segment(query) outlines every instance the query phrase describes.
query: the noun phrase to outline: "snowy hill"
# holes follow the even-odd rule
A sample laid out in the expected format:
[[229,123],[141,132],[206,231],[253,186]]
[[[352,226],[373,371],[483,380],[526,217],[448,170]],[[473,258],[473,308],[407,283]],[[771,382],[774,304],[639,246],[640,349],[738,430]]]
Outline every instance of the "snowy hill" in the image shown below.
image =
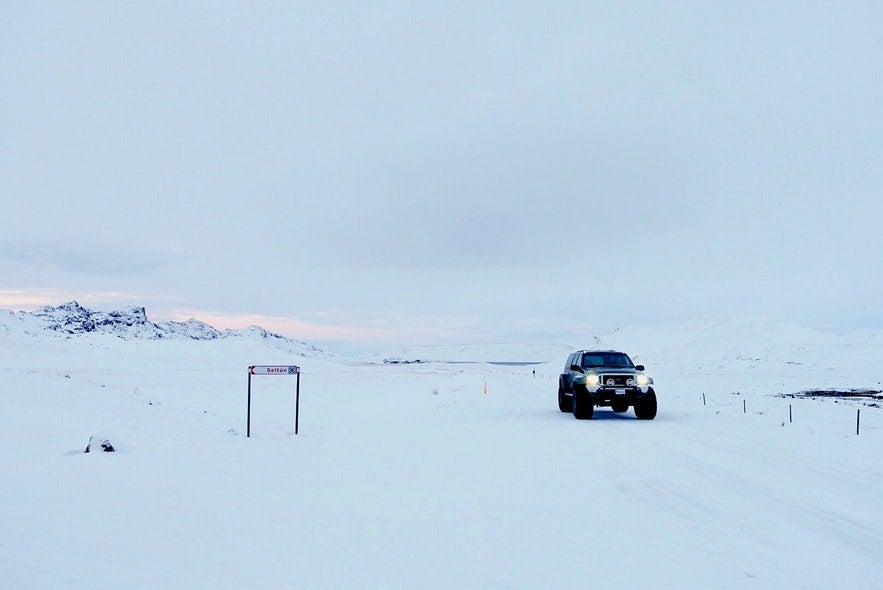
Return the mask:
[[559,358],[564,359],[573,349],[567,344],[504,343],[485,344],[454,344],[398,346],[390,349],[381,356],[385,359],[415,360],[441,362],[542,362],[555,361]]
[[704,316],[679,324],[649,328],[623,328],[595,339],[599,346],[632,351],[635,360],[653,368],[655,373],[686,389],[704,391],[712,384],[724,384],[734,392],[791,392],[815,386],[842,388],[879,387],[883,376],[883,341],[876,338],[857,339],[854,334],[829,334],[788,321],[745,314],[717,314]]
[[585,348],[615,349],[628,352],[635,362],[646,365],[650,374],[686,392],[703,393],[720,387],[730,392],[792,393],[813,387],[850,388],[880,388],[883,380],[883,339],[878,332],[869,331],[834,334],[822,332],[789,321],[746,314],[712,314],[681,323],[646,327],[624,327],[607,334],[587,334],[582,341],[569,344],[482,344],[403,346],[390,349],[381,357],[389,360],[455,362],[535,362],[544,364],[543,374],[558,375],[569,352]]
[[[609,333],[589,333],[580,342],[538,344],[534,343],[464,344],[398,346],[387,351],[383,356],[449,362],[492,362],[496,361],[557,362],[574,350],[588,348],[610,348],[631,351],[636,358],[661,360],[675,358],[700,358],[704,362],[721,362],[770,358],[787,362],[795,356],[800,357],[802,351],[857,343],[859,338],[854,331],[835,336],[788,321],[745,314],[714,314],[699,317],[688,322],[647,327],[624,326]],[[867,342],[868,332],[860,336]]]

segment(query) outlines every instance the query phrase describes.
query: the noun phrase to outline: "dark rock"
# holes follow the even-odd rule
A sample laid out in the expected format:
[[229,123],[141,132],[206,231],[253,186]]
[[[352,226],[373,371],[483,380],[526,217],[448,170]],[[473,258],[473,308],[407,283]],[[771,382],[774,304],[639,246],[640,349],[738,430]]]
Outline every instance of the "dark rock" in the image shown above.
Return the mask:
[[104,452],[115,452],[115,449],[112,444],[108,439],[98,438],[93,435],[90,438],[84,453],[91,453],[94,445],[96,453],[99,449]]

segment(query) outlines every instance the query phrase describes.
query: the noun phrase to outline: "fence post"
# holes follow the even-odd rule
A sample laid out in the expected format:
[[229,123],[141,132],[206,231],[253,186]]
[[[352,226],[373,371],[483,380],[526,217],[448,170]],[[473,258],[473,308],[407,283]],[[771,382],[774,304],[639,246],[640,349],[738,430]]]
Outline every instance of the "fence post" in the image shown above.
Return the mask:
[[856,430],[856,435],[859,435],[860,423],[860,409],[857,409],[857,413]]

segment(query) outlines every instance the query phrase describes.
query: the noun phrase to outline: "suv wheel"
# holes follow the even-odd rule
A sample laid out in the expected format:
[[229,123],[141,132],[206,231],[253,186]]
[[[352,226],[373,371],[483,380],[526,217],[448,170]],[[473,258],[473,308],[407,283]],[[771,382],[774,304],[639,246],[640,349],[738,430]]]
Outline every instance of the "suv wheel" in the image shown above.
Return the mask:
[[583,420],[592,418],[594,411],[594,405],[587,391],[584,387],[575,386],[573,389],[572,406],[573,415],[577,419]]
[[657,400],[654,389],[650,388],[647,394],[634,403],[634,407],[636,418],[643,420],[651,420],[655,418],[657,414]]
[[572,398],[566,396],[563,387],[559,382],[558,395],[558,400],[559,410],[562,412],[572,412]]

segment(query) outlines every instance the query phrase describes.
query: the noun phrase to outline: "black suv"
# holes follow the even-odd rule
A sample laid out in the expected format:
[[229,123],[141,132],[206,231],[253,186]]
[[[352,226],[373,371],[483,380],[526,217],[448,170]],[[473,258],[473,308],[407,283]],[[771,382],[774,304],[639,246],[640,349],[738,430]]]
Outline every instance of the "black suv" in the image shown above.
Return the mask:
[[563,412],[572,412],[576,419],[590,419],[593,415],[595,406],[610,406],[614,412],[626,412],[631,405],[638,419],[652,420],[657,415],[657,401],[652,379],[645,374],[643,365],[635,366],[626,353],[610,350],[582,350],[572,353],[567,359],[564,372],[559,377],[558,399],[559,409]]

